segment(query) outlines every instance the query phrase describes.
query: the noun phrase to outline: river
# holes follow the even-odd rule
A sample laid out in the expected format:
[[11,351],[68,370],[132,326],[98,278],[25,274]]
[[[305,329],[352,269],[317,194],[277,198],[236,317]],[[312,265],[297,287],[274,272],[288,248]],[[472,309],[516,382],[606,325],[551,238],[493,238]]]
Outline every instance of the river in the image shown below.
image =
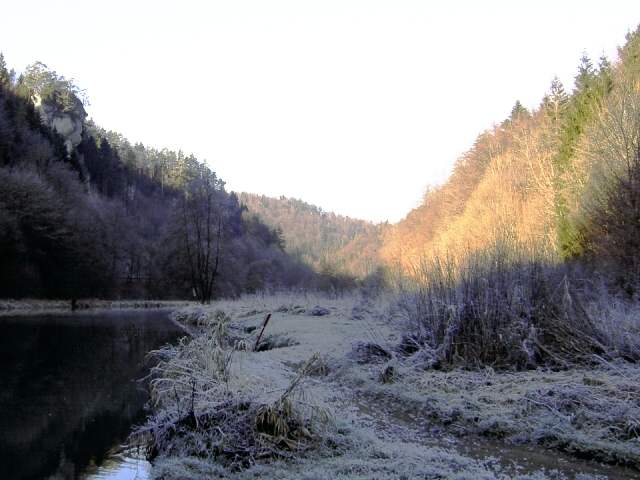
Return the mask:
[[23,315],[12,317],[0,317],[0,479],[15,480],[56,479],[145,479],[150,465],[142,458],[120,449],[134,425],[144,422],[148,393],[143,379],[151,366],[146,353],[170,341],[175,341],[183,332],[169,320],[167,311],[133,310],[57,315]]

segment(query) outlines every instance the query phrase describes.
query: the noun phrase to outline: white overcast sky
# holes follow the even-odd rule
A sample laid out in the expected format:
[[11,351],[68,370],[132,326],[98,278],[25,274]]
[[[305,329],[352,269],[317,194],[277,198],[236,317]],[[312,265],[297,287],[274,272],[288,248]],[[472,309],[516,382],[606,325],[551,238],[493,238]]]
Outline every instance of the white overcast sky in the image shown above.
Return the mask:
[[86,89],[91,103],[88,112],[98,124],[150,146],[180,149],[207,160],[231,190],[297,197],[338,213],[371,220],[397,221],[419,202],[426,186],[443,182],[456,158],[470,147],[478,133],[505,118],[517,98],[527,107],[536,107],[556,73],[570,88],[583,50],[596,59],[603,53],[613,58],[626,33],[640,23],[640,1],[409,1],[397,0],[243,1],[21,1],[1,2],[0,47],[10,65],[19,70],[38,59]]

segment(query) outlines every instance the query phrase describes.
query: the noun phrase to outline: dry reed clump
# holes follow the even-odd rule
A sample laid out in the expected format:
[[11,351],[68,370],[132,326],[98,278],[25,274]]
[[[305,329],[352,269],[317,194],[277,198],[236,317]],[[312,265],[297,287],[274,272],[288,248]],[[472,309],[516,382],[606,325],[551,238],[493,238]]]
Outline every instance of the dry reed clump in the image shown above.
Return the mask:
[[609,349],[611,356],[619,357],[627,361],[636,362],[640,360],[640,299],[625,299],[614,296],[607,292],[606,288],[601,288],[596,291],[593,299],[588,305],[588,311],[592,318],[598,318],[598,326],[604,338],[605,343]]
[[[285,391],[274,403],[260,405],[255,416],[255,429],[264,445],[270,445],[276,449],[292,451],[306,450],[318,438],[311,432],[314,425],[325,425],[329,420],[329,416],[326,410],[319,408],[304,401],[297,402],[296,392],[302,380],[313,372],[320,358],[319,354],[314,354],[301,368],[298,374]],[[278,454],[277,450],[273,450],[274,456]]]
[[569,365],[591,361],[594,354],[605,355],[608,349],[605,345],[607,338],[583,306],[580,294],[569,279],[569,269],[560,265],[551,265],[523,250],[497,243],[491,250],[470,254],[460,262],[435,258],[431,261],[423,261],[417,273],[419,280],[415,288],[401,294],[400,303],[410,324],[410,334],[404,337],[400,349],[420,360],[425,366],[434,367],[457,365],[472,367],[488,365],[500,368],[531,368],[542,365],[565,367]]
[[[222,317],[229,317],[223,310],[217,310],[212,314],[206,310],[200,307],[195,308],[182,309],[172,312],[171,317],[172,319],[182,324],[191,325],[198,327],[216,326],[220,321]],[[224,321],[228,324],[228,319]]]
[[393,356],[388,350],[379,344],[374,342],[364,342],[360,341],[353,344],[352,349],[349,355],[353,360],[360,364],[379,363],[389,361]]
[[298,374],[283,394],[274,401],[262,400],[242,386],[236,374],[234,359],[238,352],[231,344],[228,334],[230,317],[217,311],[212,320],[200,335],[190,339],[184,338],[175,346],[167,346],[151,353],[159,361],[152,370],[150,386],[153,413],[144,425],[133,433],[131,442],[146,447],[149,459],[159,457],[191,456],[213,461],[233,471],[249,467],[260,459],[289,458],[320,443],[329,417],[324,410],[304,400],[301,388],[302,381],[313,369],[319,357],[315,354],[301,367]]

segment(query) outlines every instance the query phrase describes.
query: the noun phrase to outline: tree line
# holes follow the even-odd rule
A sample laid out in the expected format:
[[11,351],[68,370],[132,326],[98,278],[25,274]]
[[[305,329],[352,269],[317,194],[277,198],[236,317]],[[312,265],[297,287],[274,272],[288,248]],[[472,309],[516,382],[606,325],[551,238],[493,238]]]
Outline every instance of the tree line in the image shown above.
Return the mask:
[[[285,253],[282,234],[247,211],[234,193],[227,192],[224,183],[204,162],[182,152],[149,148],[139,143],[132,144],[120,134],[105,131],[85,117],[82,92],[74,83],[39,63],[29,66],[20,77],[9,70],[0,53],[0,266],[0,297],[45,297],[49,298],[114,297],[195,298],[205,302],[219,296],[232,296],[270,288],[317,287],[328,282],[301,261]],[[68,132],[60,132],[67,125],[80,125],[77,140]]]
[[457,263],[505,238],[520,244],[525,244],[557,262],[568,262],[596,268],[609,283],[635,295],[640,284],[640,134],[640,29],[628,34],[625,45],[619,48],[617,61],[613,62],[604,57],[594,63],[586,54],[581,58],[572,91],[567,92],[558,78],[553,79],[548,92],[537,107],[530,111],[517,101],[508,118],[479,135],[473,147],[456,162],[452,175],[444,184],[427,190],[421,205],[409,213],[405,219],[384,231],[380,253],[383,263],[409,274],[425,259],[448,257]]

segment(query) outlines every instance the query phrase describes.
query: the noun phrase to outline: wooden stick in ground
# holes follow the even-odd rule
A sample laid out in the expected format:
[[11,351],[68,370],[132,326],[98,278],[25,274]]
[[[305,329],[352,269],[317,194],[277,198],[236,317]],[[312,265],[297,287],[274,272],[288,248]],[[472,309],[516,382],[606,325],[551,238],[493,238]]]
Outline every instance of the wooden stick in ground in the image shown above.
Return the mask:
[[263,323],[263,325],[259,335],[258,336],[254,346],[254,351],[257,351],[258,347],[264,331],[271,317],[271,313],[268,313]]

